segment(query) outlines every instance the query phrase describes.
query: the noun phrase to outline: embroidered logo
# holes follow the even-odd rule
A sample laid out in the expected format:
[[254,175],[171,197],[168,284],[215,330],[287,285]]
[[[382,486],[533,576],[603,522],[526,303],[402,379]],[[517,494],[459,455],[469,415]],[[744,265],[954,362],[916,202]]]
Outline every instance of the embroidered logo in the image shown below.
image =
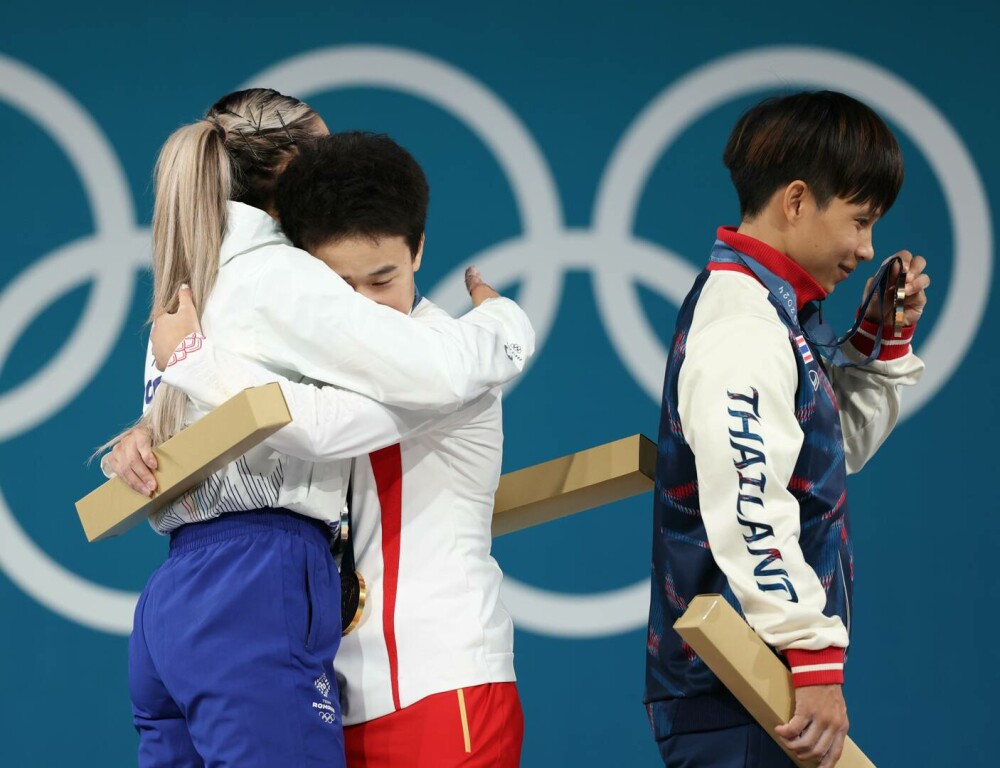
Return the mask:
[[325,698],[329,697],[331,689],[331,685],[329,680],[325,673],[314,681],[314,685],[321,695]]
[[323,722],[329,724],[335,724],[337,717],[337,713],[335,708],[329,700],[325,699],[321,702],[313,702],[312,707],[316,710],[318,715]]
[[185,337],[167,363],[167,368],[186,359],[188,355],[201,349],[203,345],[204,336],[197,332],[193,332]]
[[813,387],[814,391],[818,391],[820,384],[820,376],[819,371],[812,369],[809,372],[809,377]]
[[806,364],[813,362],[814,358],[807,343],[802,335],[798,335],[794,339],[803,360]]
[[335,708],[328,697],[332,689],[331,683],[327,675],[324,673],[314,681],[314,686],[322,697],[322,701],[313,701],[312,707],[323,722],[332,725],[336,723],[337,717],[337,713]]
[[523,350],[520,344],[513,343],[507,343],[504,348],[507,355],[510,360],[519,362],[523,362]]

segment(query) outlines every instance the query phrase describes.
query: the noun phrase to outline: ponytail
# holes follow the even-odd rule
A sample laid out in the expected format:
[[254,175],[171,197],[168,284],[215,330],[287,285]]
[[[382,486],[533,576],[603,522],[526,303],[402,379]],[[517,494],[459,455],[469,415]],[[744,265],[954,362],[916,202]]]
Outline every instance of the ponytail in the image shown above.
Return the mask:
[[[171,135],[161,150],[154,170],[155,200],[153,219],[153,295],[149,319],[150,324],[161,313],[175,310],[177,293],[182,283],[190,284],[193,302],[199,317],[216,280],[219,266],[219,255],[227,224],[227,204],[232,186],[232,174],[225,146],[225,133],[215,122],[206,119],[180,128]],[[158,445],[176,434],[183,426],[188,398],[181,392],[161,382],[143,418],[99,448],[98,453],[114,445],[135,426],[144,426],[150,431],[153,445]]]
[[[231,172],[222,132],[208,119],[177,129],[162,149],[155,168],[155,203],[153,219],[153,263],[154,281],[150,323],[161,313],[175,310],[177,293],[182,283],[190,284],[193,302],[199,317],[215,283],[219,266],[219,255],[227,224],[227,204],[231,189]],[[153,445],[158,445],[178,432],[183,426],[188,398],[181,392],[161,382],[143,419],[151,432]]]
[[[193,303],[200,318],[215,283],[219,267],[219,254],[227,226],[227,201],[234,200],[270,212],[276,180],[299,144],[327,130],[317,114],[303,102],[270,89],[241,90],[225,96],[212,106],[204,119],[176,130],[163,146],[155,167],[155,203],[153,219],[153,293],[149,322],[162,313],[174,310],[178,290],[185,282],[191,287]],[[184,394],[161,383],[142,419],[98,449],[97,453],[117,443],[132,427],[143,426],[151,432],[153,445],[158,445],[182,429],[188,399]]]

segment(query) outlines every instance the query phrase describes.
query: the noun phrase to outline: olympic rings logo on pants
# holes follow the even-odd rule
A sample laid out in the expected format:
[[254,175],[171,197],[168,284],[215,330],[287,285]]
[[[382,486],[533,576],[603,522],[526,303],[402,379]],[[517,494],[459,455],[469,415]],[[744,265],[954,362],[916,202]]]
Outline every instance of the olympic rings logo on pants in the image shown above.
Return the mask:
[[[644,315],[636,289],[640,282],[678,306],[698,272],[690,261],[659,244],[637,238],[632,232],[639,199],[657,162],[683,131],[717,106],[750,93],[782,87],[834,88],[864,99],[905,132],[927,160],[942,189],[952,224],[954,260],[948,294],[935,327],[919,349],[928,371],[905,401],[904,418],[920,409],[952,377],[968,351],[984,314],[992,270],[992,227],[983,184],[968,151],[942,114],[921,93],[895,75],[858,57],[819,48],[771,47],[744,51],[709,62],[666,88],[635,119],[614,151],[598,187],[591,229],[566,228],[553,175],[533,138],[511,109],[484,85],[454,67],[419,52],[376,46],[343,46],[293,57],[253,77],[241,87],[266,86],[307,100],[321,92],[354,86],[396,90],[436,105],[466,125],[493,154],[512,187],[523,229],[521,236],[494,245],[471,258],[496,284],[521,283],[520,303],[534,322],[541,354],[558,311],[566,271],[591,270],[599,313],[624,367],[654,402],[659,402],[666,351]],[[134,269],[149,268],[149,230],[137,226],[129,188],[115,153],[89,115],[60,87],[17,61],[0,55],[0,98],[33,119],[63,149],[81,179],[93,212],[95,232],[32,263],[0,292],[0,370],[29,323],[60,296],[87,281],[95,283],[81,318],[60,351],[26,382],[0,396],[0,441],[17,437],[47,420],[87,385],[105,363],[134,299]],[[137,595],[85,581],[49,558],[20,528],[0,488],[0,566],[23,591],[63,617],[103,632],[129,634]],[[501,596],[518,626],[550,636],[593,637],[615,634],[645,625],[649,595],[648,578],[616,590],[575,596],[521,583],[507,575]],[[431,293],[434,301],[456,312],[467,302],[460,263]]]

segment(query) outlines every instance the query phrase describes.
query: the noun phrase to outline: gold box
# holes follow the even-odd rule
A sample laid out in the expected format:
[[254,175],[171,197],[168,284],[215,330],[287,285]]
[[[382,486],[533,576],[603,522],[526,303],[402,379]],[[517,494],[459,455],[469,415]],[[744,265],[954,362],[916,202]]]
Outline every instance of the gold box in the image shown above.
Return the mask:
[[[774,730],[777,725],[787,723],[793,715],[794,697],[790,672],[774,653],[721,595],[698,595],[690,603],[682,617],[674,624],[674,628],[750,713],[767,733],[784,749]],[[873,764],[848,736],[836,768],[874,768]],[[814,768],[820,761],[801,761],[785,750],[791,759],[801,768]]]
[[494,536],[499,536],[633,496],[651,490],[655,474],[656,448],[654,443],[642,435],[634,435],[503,475],[496,492],[492,530]]
[[278,383],[271,383],[264,386],[248,389],[233,397],[156,448],[158,467],[153,473],[157,482],[157,490],[151,499],[132,490],[119,478],[112,478],[76,503],[76,508],[88,540],[92,542],[121,534],[164,507],[291,421],[291,417]]

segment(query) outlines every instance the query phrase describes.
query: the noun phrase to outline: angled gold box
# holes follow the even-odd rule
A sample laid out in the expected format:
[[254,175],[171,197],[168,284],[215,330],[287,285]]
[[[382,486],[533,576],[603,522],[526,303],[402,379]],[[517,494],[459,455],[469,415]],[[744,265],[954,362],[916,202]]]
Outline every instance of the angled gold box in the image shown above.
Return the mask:
[[112,478],[76,503],[76,508],[88,540],[92,542],[121,534],[167,505],[291,421],[291,416],[278,384],[272,384],[248,389],[235,396],[155,449],[159,467],[154,473],[159,488],[151,499],[132,490],[119,478]]
[[[681,618],[674,624],[674,628],[736,697],[770,736],[784,749],[774,732],[775,726],[788,722],[793,715],[794,701],[791,674],[774,653],[721,595],[699,595],[694,598]],[[866,757],[851,739],[847,738],[837,768],[874,768],[874,764]],[[788,752],[790,758],[801,768],[814,768],[820,761],[801,761]]]
[[656,448],[654,443],[642,435],[634,435],[503,475],[496,492],[492,530],[496,537],[636,495],[651,490],[655,474]]

